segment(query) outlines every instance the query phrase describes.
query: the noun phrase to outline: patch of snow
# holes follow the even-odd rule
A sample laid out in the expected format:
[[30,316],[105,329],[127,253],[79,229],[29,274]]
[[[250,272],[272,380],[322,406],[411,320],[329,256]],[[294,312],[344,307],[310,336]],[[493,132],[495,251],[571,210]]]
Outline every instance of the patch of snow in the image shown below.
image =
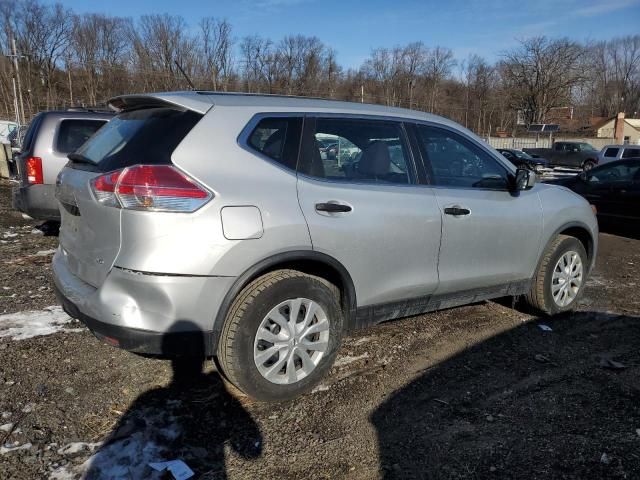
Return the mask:
[[57,252],[56,251],[55,249],[49,249],[51,250],[47,250],[39,251],[35,254],[32,256],[46,256],[53,255]]
[[13,238],[18,236],[18,234],[16,233],[7,232],[3,234],[3,238]]
[[329,385],[319,384],[310,392],[312,393],[316,393],[326,391],[330,389],[330,387]]
[[[144,419],[144,427],[135,430],[122,438],[118,438],[118,430],[115,431],[115,439],[111,441],[107,440],[98,450],[85,461],[78,465],[69,464],[56,468],[50,472],[49,480],[69,480],[79,478],[89,478],[93,480],[110,479],[136,479],[141,478],[158,480],[162,478],[163,472],[154,472],[147,464],[166,461],[174,448],[175,442],[182,433],[175,417],[166,411],[147,408],[136,413],[137,418]],[[70,444],[60,449],[58,454],[67,449],[66,454],[70,453],[95,444],[81,444]]]
[[4,432],[8,432],[12,430],[13,426],[13,423],[6,423],[8,424],[0,425],[0,431]]
[[348,356],[348,355],[340,357],[335,361],[333,366],[336,367],[340,368],[355,362],[359,360],[365,359],[369,357],[369,355],[366,351],[364,354],[356,356]]
[[57,453],[61,455],[74,455],[78,453],[83,451],[92,452],[102,445],[102,442],[89,443],[85,442],[73,442],[64,446],[57,450]]
[[65,329],[65,326],[73,321],[59,306],[53,306],[37,311],[27,311],[9,314],[0,315],[0,338],[5,337],[9,337],[13,340],[23,340],[39,336],[52,334],[64,330],[72,331],[77,329]]
[[23,450],[27,450],[32,448],[32,444],[30,443],[26,443],[21,445],[17,442],[13,444],[7,444],[4,446],[0,447],[0,455],[2,455],[15,451]]

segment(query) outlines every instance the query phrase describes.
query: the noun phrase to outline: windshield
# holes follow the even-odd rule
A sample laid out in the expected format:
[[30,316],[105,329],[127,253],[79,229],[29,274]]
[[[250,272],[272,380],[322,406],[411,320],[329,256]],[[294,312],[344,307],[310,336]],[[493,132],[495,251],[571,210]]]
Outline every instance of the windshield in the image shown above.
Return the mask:
[[580,143],[580,150],[583,151],[594,151],[596,150],[591,144],[587,143]]
[[171,164],[171,155],[177,146],[198,121],[203,117],[199,114],[191,111],[180,111],[169,108],[151,108],[122,113],[111,120],[75,152],[85,160],[98,165],[102,171],[108,171],[136,164]]

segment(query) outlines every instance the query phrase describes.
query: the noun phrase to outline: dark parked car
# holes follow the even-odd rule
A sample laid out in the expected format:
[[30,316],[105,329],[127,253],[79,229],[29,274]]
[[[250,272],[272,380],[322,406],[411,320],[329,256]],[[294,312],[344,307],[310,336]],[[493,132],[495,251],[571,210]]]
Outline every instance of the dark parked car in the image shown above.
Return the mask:
[[611,162],[574,177],[548,182],[565,186],[584,197],[597,208],[597,214],[600,221],[612,221],[630,226],[631,222],[636,227],[640,227],[640,158],[635,158]]
[[533,157],[525,152],[515,149],[506,149],[498,148],[497,150],[514,165],[517,167],[525,167],[538,172],[542,171],[542,169],[548,166],[548,162],[546,159],[538,157]]
[[532,156],[544,158],[548,160],[551,166],[560,166],[580,168],[584,170],[589,170],[597,165],[599,152],[591,144],[584,142],[554,142],[552,148],[525,148],[524,151]]

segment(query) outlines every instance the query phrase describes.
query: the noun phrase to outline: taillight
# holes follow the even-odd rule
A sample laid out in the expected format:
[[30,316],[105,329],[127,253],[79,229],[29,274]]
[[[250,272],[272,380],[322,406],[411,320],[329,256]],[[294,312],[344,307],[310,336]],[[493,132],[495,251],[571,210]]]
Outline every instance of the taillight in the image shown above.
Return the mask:
[[211,193],[187,175],[174,167],[165,165],[138,165],[102,175],[93,179],[91,185],[96,200],[103,205],[127,209],[149,211],[193,212],[209,201],[212,197]]
[[29,184],[42,184],[44,183],[43,179],[42,160],[40,157],[28,157],[25,163],[27,176],[27,180]]

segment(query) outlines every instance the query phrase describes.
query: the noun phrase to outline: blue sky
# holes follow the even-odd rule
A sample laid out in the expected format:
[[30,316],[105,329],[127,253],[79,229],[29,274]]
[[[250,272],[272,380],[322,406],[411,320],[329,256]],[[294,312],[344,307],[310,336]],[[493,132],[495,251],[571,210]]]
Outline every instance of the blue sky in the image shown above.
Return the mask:
[[623,35],[640,33],[640,0],[487,0],[483,1],[443,0],[436,1],[398,0],[370,0],[361,2],[345,0],[237,0],[233,1],[207,0],[110,0],[103,2],[89,2],[85,0],[64,0],[61,2],[77,12],[99,12],[113,15],[137,17],[144,14],[165,13],[182,15],[194,30],[200,17],[207,16],[226,18],[232,24],[235,38],[256,34],[277,40],[288,34],[302,34],[317,37],[337,50],[340,64],[347,67],[357,67],[368,55],[372,48],[383,46],[390,47],[414,41],[422,41],[428,46],[441,45],[453,49],[457,59],[464,59],[470,54],[478,54],[492,60],[498,58],[499,53],[516,45],[517,39],[535,35],[566,36],[580,41],[606,39]]

